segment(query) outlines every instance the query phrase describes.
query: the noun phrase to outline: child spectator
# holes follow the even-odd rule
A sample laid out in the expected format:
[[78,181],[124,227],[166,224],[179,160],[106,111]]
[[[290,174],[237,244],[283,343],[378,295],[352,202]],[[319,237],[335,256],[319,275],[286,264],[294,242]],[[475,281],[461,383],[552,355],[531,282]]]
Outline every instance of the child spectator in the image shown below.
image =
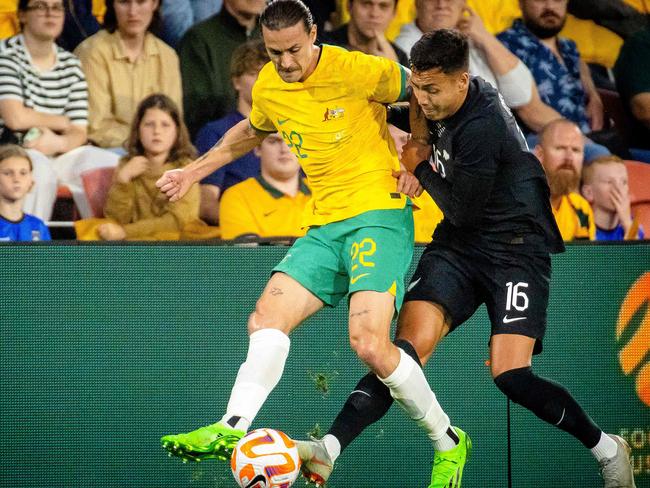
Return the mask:
[[[225,134],[233,126],[250,115],[252,104],[252,88],[262,67],[270,60],[262,41],[257,39],[246,42],[235,49],[233,53],[230,68],[231,82],[237,94],[237,102],[236,109],[219,119],[208,123],[199,130],[195,141],[195,145],[200,155],[209,151]],[[201,219],[210,224],[217,225],[219,218],[219,200],[224,191],[230,187],[248,178],[260,175],[260,160],[252,151],[207,176],[200,183],[201,198],[200,215]]]
[[631,211],[628,182],[628,174],[624,162],[621,158],[612,155],[597,158],[582,170],[582,194],[589,202],[593,210],[596,229],[596,241],[615,240],[637,240],[644,239],[644,232],[632,216]]
[[173,50],[151,32],[157,32],[159,22],[159,0],[107,0],[104,29],[82,42],[75,51],[81,62],[87,79],[89,100],[89,125],[88,138],[100,147],[109,148],[120,148],[123,155],[123,146],[129,134],[130,125],[139,103],[147,96],[157,92],[169,96],[180,108],[182,100],[181,79],[178,55]]
[[110,188],[104,212],[106,217],[116,221],[102,224],[97,230],[100,237],[105,240],[144,239],[171,238],[178,238],[185,225],[198,220],[199,202],[199,191],[197,186],[192,187],[184,199],[170,203],[154,184],[166,170],[181,168],[191,162],[195,154],[186,129],[181,120],[178,108],[170,98],[161,94],[153,94],[141,102],[135,115],[127,145],[128,155],[121,160],[115,172],[113,184]]
[[296,156],[291,151],[279,134],[271,134],[255,150],[261,161],[261,174],[233,186],[223,194],[220,211],[221,235],[223,239],[233,239],[246,236],[263,237],[298,237],[304,235],[306,230],[301,225],[303,213],[310,198],[310,192],[300,175],[300,167]]
[[33,164],[34,188],[24,201],[24,210],[46,221],[50,219],[59,183],[69,186],[81,216],[86,217],[92,214],[79,177],[81,165],[87,168],[117,165],[118,156],[95,147],[86,146],[88,107],[86,79],[76,56],[56,46],[55,41],[63,29],[64,7],[61,0],[19,0],[17,11],[23,32],[0,43],[0,142],[20,143],[27,148]]
[[39,219],[31,215],[25,214],[22,209],[24,197],[33,187],[32,162],[25,150],[17,145],[9,144],[0,146],[0,241],[29,241],[50,240],[50,234],[46,225]]

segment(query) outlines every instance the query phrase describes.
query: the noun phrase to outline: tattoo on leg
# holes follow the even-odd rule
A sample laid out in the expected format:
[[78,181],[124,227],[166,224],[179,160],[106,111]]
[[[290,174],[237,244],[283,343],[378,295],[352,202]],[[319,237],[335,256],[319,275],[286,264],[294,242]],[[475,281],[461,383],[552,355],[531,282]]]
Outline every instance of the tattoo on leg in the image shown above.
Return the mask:
[[369,309],[366,309],[359,312],[350,313],[350,318],[363,315],[371,313]]
[[283,291],[280,288],[274,287],[269,291],[270,294],[274,296],[283,295]]

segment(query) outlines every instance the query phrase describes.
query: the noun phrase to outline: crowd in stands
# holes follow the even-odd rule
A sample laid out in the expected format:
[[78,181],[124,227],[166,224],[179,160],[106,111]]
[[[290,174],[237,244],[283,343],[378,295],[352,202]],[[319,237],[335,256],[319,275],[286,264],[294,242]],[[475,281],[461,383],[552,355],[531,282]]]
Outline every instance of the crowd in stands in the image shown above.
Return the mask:
[[[227,130],[251,114],[253,84],[269,58],[260,37],[258,18],[267,0],[0,0],[0,241],[49,240],[57,207],[66,198],[75,203],[71,215],[80,239],[115,240],[147,240],[201,238],[300,237],[305,231],[299,223],[311,191],[295,157],[280,134],[269,136],[261,146],[205,178],[184,199],[170,204],[154,183],[165,170],[182,167],[214,146]],[[650,210],[650,188],[650,0],[312,0],[307,2],[318,26],[318,41],[381,56],[408,67],[410,47],[425,33],[440,28],[458,29],[470,39],[470,75],[483,77],[499,90],[548,176],[553,210],[564,240],[637,240],[646,237]],[[413,200],[417,242],[427,242],[443,214],[426,193]],[[83,186],[92,173],[110,177],[98,212],[93,205],[100,195]],[[390,125],[398,155],[409,135]]]

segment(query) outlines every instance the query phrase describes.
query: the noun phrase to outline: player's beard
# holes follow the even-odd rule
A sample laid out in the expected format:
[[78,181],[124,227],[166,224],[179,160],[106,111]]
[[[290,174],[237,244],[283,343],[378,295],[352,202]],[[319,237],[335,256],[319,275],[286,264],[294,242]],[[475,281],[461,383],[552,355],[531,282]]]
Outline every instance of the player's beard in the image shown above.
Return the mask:
[[[556,36],[563,28],[566,22],[566,15],[560,22],[560,23],[553,26],[545,26],[540,23],[535,19],[528,18],[524,19],[524,24],[534,35],[540,39],[548,39]],[[555,15],[550,13],[544,12],[541,17],[543,17],[546,15]]]
[[580,179],[580,175],[572,168],[563,167],[563,168],[557,170],[547,176],[551,195],[553,197],[567,195],[572,192],[577,190]]

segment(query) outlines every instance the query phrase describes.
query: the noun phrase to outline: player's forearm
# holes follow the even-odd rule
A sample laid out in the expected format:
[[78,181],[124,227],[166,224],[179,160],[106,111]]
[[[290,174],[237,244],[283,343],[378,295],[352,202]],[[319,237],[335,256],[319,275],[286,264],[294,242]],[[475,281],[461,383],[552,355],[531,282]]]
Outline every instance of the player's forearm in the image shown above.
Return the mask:
[[264,137],[260,135],[251,127],[248,119],[244,119],[233,127],[206,153],[185,168],[186,172],[191,175],[194,181],[199,181],[223,166],[247,153],[260,144]]

